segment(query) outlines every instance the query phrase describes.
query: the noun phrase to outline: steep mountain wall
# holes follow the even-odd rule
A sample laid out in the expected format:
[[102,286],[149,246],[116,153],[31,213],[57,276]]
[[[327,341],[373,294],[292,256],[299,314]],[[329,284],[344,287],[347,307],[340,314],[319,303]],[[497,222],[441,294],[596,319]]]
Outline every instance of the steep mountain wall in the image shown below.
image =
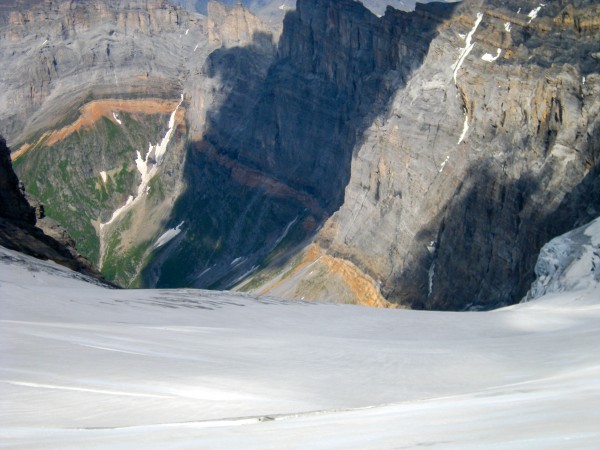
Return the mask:
[[[464,2],[429,50],[429,54],[406,86],[395,94],[389,111],[381,116],[368,131],[366,140],[355,152],[344,204],[321,233],[318,242],[332,254],[354,261],[378,282],[386,298],[414,307],[439,309],[486,308],[519,301],[533,279],[533,265],[543,242],[590,218],[600,210],[600,198],[597,180],[600,153],[599,88],[598,40],[600,29],[589,18],[598,16],[598,7],[587,1],[569,5],[505,2]],[[581,25],[584,17],[590,25]]]
[[[277,46],[268,28],[242,7],[209,6],[208,19],[158,1],[110,3],[52,3],[20,16],[9,14],[1,29],[0,56],[14,64],[16,70],[1,80],[7,107],[0,111],[0,125],[20,147],[16,166],[33,187],[47,170],[44,193],[65,182],[70,187],[53,193],[75,208],[72,216],[111,275],[141,286],[231,287],[299,298],[325,298],[375,305],[441,309],[488,308],[520,300],[533,280],[535,260],[543,242],[599,215],[599,8],[590,0],[577,0],[548,3],[469,0],[458,4],[430,3],[408,13],[390,8],[379,18],[356,1],[298,0],[296,10],[288,12]],[[60,28],[43,18],[65,12]],[[86,212],[82,222],[76,218],[79,203]],[[13,46],[6,44],[12,35],[21,37]],[[48,157],[53,147],[57,160]]]

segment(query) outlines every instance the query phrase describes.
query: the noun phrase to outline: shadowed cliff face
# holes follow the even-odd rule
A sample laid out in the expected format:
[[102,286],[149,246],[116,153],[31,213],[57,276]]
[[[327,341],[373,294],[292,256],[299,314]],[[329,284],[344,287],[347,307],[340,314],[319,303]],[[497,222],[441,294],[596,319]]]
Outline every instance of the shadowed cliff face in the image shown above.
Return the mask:
[[157,279],[160,286],[168,285],[180,259],[191,263],[179,273],[176,285],[227,287],[265,263],[266,256],[284,253],[311,237],[331,214],[341,206],[345,187],[348,182],[353,150],[376,115],[386,108],[390,96],[420,64],[439,25],[450,13],[452,6],[441,9],[439,14],[409,14],[391,10],[380,20],[357,2],[349,1],[332,2],[304,0],[297,3],[297,10],[286,14],[283,31],[275,57],[269,50],[264,36],[258,33],[250,46],[218,49],[208,57],[204,70],[211,79],[217,79],[224,94],[218,108],[207,113],[207,123],[202,138],[189,144],[185,173],[187,189],[176,205],[172,225],[188,218],[191,224],[174,253],[164,260],[159,257],[146,273],[149,279]]

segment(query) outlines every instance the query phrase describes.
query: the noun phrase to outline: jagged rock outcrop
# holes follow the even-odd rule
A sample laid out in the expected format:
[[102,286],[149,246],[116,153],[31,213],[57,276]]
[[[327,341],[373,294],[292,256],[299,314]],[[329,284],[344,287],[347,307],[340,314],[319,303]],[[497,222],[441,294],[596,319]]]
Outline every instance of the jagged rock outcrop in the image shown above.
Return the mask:
[[6,145],[4,138],[0,135],[0,245],[45,260],[49,259],[73,270],[95,278],[107,284],[98,271],[90,262],[78,253],[75,247],[75,243],[66,230],[51,220],[44,221],[44,206],[32,199],[34,206],[30,205],[23,189],[19,182],[17,177],[12,168],[9,149]]

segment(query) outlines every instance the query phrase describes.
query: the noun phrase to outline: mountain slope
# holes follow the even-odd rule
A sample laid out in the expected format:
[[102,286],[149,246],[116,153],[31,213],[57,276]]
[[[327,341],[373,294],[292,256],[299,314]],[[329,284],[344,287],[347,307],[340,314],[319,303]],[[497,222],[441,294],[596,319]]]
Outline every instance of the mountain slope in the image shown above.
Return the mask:
[[[484,2],[465,2],[457,7],[451,19],[440,24],[421,65],[417,63],[406,84],[398,84],[387,108],[375,118],[353,150],[351,172],[342,207],[326,223],[316,240],[320,250],[307,252],[304,261],[312,267],[308,273],[290,268],[292,277],[277,280],[276,286],[265,284],[259,291],[298,297],[309,283],[314,298],[333,298],[338,291],[332,271],[318,259],[322,253],[349,262],[363,272],[386,299],[415,308],[438,309],[485,308],[516,302],[524,296],[532,279],[534,262],[543,242],[596,216],[600,210],[598,176],[599,159],[598,86],[600,67],[597,57],[598,45],[597,6],[590,2],[577,2],[569,6]],[[398,75],[390,70],[388,83]],[[401,64],[416,63],[409,56]],[[399,47],[408,39],[403,35]]]
[[[358,2],[303,0],[287,15],[277,47],[268,28],[241,6],[227,8],[211,2],[206,18],[157,1],[122,3],[98,10],[87,2],[57,6],[50,13],[68,12],[59,32],[40,11],[9,16],[3,29],[3,54],[18,70],[3,80],[8,109],[0,112],[0,124],[22,148],[17,167],[30,190],[46,183],[39,195],[53,194],[78,238],[111,277],[132,286],[185,286],[240,289],[306,299],[324,298],[353,303],[433,309],[484,309],[520,301],[533,279],[536,256],[545,241],[595,217],[600,212],[598,175],[599,127],[598,6],[585,0],[540,6],[537,2],[466,1],[460,4],[430,3],[410,13],[390,9],[379,18]],[[49,147],[54,132],[71,129],[84,118],[86,110],[108,100],[94,124]],[[163,161],[155,162],[150,147],[167,139]],[[132,111],[129,101],[147,101],[144,111]],[[77,49],[83,37],[92,43],[91,52]],[[28,66],[36,67],[34,83],[26,83]],[[79,163],[72,168],[60,168],[71,158]],[[68,210],[81,203],[84,214]],[[168,108],[154,115],[161,100]],[[47,182],[36,175],[51,170]],[[29,47],[43,37],[41,49]],[[63,67],[74,59],[76,70]],[[93,74],[82,83],[81,73]],[[39,150],[56,147],[55,154]]]

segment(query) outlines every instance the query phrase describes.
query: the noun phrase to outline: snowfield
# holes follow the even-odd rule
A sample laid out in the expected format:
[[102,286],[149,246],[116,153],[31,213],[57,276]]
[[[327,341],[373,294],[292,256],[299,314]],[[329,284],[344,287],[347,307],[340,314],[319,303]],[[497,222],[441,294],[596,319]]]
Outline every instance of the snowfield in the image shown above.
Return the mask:
[[[596,281],[579,285],[577,290],[546,292],[540,299],[492,312],[447,313],[373,309],[354,306],[284,301],[239,294],[191,290],[112,290],[86,282],[82,277],[58,266],[0,248],[0,447],[30,449],[158,448],[163,449],[325,449],[450,448],[591,449],[600,447],[600,290]],[[578,252],[578,271],[564,272],[581,275],[581,257],[595,253]],[[599,242],[579,232],[594,245]]]

